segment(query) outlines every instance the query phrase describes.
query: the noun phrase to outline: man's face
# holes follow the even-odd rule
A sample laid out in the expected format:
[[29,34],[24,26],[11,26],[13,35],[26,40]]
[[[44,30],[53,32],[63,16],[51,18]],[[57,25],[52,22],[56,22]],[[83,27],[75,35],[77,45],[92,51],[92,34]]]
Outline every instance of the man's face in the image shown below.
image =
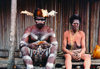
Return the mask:
[[36,25],[40,30],[45,24],[46,20],[44,17],[38,17],[35,19]]
[[78,30],[79,28],[80,21],[76,19],[75,19],[72,24],[72,28],[75,30]]

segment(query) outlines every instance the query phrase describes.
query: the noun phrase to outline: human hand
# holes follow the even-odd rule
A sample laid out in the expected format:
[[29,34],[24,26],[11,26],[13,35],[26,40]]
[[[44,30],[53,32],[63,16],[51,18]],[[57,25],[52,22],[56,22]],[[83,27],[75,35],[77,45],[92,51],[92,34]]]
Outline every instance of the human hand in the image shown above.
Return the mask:
[[40,45],[43,44],[49,45],[49,43],[45,41],[40,41],[36,44]]
[[74,53],[72,56],[72,58],[76,60],[77,61],[79,61],[81,58],[79,54],[78,53]]
[[78,53],[78,55],[81,59],[81,53]]
[[75,54],[71,51],[69,51],[69,54],[72,56]]
[[36,43],[32,43],[27,46],[32,49],[37,49],[38,48],[38,44]]

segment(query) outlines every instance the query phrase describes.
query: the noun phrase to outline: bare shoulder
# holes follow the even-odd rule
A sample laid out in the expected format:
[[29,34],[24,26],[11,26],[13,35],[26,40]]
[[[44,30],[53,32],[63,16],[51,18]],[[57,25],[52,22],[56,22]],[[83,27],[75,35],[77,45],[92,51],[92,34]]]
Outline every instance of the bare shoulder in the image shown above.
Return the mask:
[[29,26],[25,29],[30,29],[35,28],[35,25],[31,25],[33,26]]
[[68,35],[70,31],[68,30],[64,32],[64,34]]
[[85,36],[85,32],[83,31],[79,31],[79,33],[83,36]]
[[53,32],[54,34],[53,28],[51,28],[47,26],[45,26],[45,29],[49,32]]
[[25,30],[25,32],[31,32],[31,31],[36,29],[36,26],[34,25],[30,26],[28,26]]
[[64,32],[64,38],[68,37],[69,33],[69,30],[68,30]]
[[45,26],[43,27],[49,29],[51,27],[47,26]]
[[25,32],[30,32],[33,26],[28,26],[25,30]]

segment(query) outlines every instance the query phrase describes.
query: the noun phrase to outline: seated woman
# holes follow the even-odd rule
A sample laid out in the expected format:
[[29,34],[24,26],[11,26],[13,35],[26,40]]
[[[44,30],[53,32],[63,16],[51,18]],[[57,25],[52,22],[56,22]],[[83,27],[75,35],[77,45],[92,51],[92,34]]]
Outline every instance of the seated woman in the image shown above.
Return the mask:
[[83,31],[79,30],[79,26],[81,22],[81,18],[77,15],[73,15],[73,17],[72,15],[70,19],[71,27],[72,27],[71,30],[65,31],[64,34],[63,43],[62,50],[64,51],[65,55],[64,54],[65,58],[65,63],[66,69],[72,69],[72,64],[71,60],[73,59],[77,61],[79,61],[81,59],[85,60],[84,61],[84,69],[90,69],[91,61],[91,55],[87,54],[85,54],[85,49],[86,51],[85,44],[85,33]]

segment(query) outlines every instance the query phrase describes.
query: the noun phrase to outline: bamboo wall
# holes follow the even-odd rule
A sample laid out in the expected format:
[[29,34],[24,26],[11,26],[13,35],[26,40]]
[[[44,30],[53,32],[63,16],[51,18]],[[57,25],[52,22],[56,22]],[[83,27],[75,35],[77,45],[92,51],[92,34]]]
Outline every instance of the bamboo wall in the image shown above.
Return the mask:
[[[31,17],[26,15],[22,15],[19,13],[23,10],[26,10],[32,12],[36,9],[34,8],[40,8],[47,9],[49,11],[54,10],[58,12],[59,13],[55,16],[57,17],[49,17],[47,20],[47,21],[46,25],[51,27],[55,31],[59,45],[58,51],[61,51],[62,42],[63,38],[63,35],[64,31],[68,30],[70,28],[69,17],[74,13],[75,13],[76,10],[77,12],[82,18],[82,22],[80,26],[80,29],[84,31],[86,35],[86,44],[87,52],[92,52],[95,46],[95,45],[99,44],[100,46],[100,26],[99,28],[100,24],[100,1],[98,0],[17,0],[17,17],[16,21],[17,19],[16,26],[16,49],[19,49],[19,46],[18,46],[23,33],[26,27],[36,24],[34,23],[34,19]],[[0,0],[0,39],[1,37],[0,42],[0,55],[4,55],[5,56],[9,53],[5,52],[5,53],[1,51],[4,51],[9,50],[10,46],[9,36],[10,32],[10,23],[11,19],[10,21],[11,5],[11,0]]]

